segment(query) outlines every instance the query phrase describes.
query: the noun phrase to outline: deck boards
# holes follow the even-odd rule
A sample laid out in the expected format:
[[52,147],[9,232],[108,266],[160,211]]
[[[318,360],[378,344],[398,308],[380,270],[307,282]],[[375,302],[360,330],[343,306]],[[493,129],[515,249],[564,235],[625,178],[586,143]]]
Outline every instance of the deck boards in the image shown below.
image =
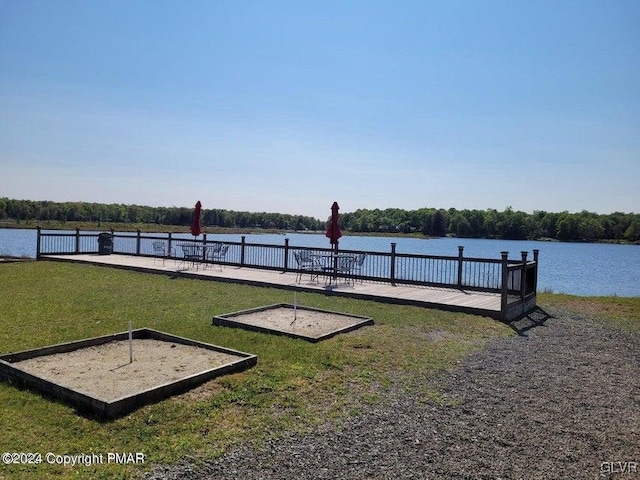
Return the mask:
[[[205,269],[200,265],[198,269],[180,265],[180,261],[168,260],[164,262],[160,259],[149,257],[129,255],[119,255],[76,254],[72,255],[62,255],[42,256],[41,259],[61,261],[81,262],[155,273],[163,273],[181,275],[209,280],[228,281],[308,291],[395,303],[402,303],[434,308],[466,312],[500,318],[501,299],[499,294],[478,292],[453,289],[403,285],[393,285],[388,283],[368,282],[357,282],[353,285],[340,282],[334,285],[326,285],[323,276],[312,282],[308,274],[303,275],[300,283],[296,284],[296,273],[230,266],[226,266],[221,269],[215,265]],[[509,298],[510,303],[519,301],[517,297]]]

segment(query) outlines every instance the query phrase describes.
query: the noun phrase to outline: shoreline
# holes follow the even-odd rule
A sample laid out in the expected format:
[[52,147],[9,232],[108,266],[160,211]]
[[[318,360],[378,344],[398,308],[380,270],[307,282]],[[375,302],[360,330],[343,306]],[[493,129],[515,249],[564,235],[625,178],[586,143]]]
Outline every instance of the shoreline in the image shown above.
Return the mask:
[[[69,222],[63,223],[56,221],[46,221],[31,223],[1,221],[0,229],[22,229],[27,230],[41,228],[47,230],[74,230],[78,228],[82,230],[99,230],[121,232],[139,231],[145,233],[188,233],[189,225],[174,225],[104,222],[98,225],[93,222]],[[563,241],[555,238],[547,237],[520,239],[507,239],[492,237],[458,237],[449,235],[445,237],[430,236],[419,233],[387,232],[362,232],[343,230],[343,236],[378,237],[415,238],[427,240],[442,238],[477,239],[488,240],[533,241],[560,243],[599,244],[634,245],[640,245],[640,241],[634,242],[618,239],[604,239],[596,241],[580,240]],[[203,234],[244,234],[249,235],[272,234],[279,234],[284,235],[292,233],[299,234],[324,234],[324,231],[316,230],[300,230],[265,228],[215,227],[203,226]]]

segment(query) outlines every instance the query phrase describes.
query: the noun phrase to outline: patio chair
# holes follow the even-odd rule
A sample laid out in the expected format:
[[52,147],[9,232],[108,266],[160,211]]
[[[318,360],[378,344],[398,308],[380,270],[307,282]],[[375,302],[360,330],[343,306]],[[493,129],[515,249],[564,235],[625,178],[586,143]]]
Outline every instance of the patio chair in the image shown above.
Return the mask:
[[302,275],[305,272],[310,274],[310,278],[312,281],[315,275],[316,281],[320,273],[324,273],[322,267],[316,259],[312,257],[309,251],[304,250],[300,251],[294,251],[294,257],[298,266],[296,278],[296,283],[300,283]]
[[356,257],[351,255],[346,256],[339,256],[337,260],[337,268],[336,273],[344,275],[345,281],[347,283],[352,283],[354,280],[353,275],[353,271],[356,259]]
[[153,241],[152,244],[154,252],[154,265],[158,259],[162,258],[162,264],[165,265],[165,261],[169,252],[167,250],[168,245],[163,241]]
[[215,252],[220,252],[223,246],[223,243],[221,242],[214,242],[214,243],[208,246],[207,245],[207,250],[208,254]]
[[191,266],[197,269],[199,264],[202,259],[202,246],[198,245],[188,244],[182,244],[181,247],[183,251],[183,258],[181,263],[178,268],[182,265],[189,263],[191,263]]
[[[355,257],[354,266],[353,264],[352,270],[354,275],[362,275],[363,267],[367,254],[365,253],[358,253]],[[362,279],[359,280],[362,282]]]
[[213,261],[215,256],[219,254],[223,244],[220,242],[215,242],[211,244],[204,246],[204,259],[206,263],[204,265],[205,269],[209,267]]
[[226,257],[229,247],[229,245],[225,245],[220,243],[217,243],[207,249],[206,258],[208,262],[214,263],[218,263],[221,272],[223,269],[223,262],[225,261]]

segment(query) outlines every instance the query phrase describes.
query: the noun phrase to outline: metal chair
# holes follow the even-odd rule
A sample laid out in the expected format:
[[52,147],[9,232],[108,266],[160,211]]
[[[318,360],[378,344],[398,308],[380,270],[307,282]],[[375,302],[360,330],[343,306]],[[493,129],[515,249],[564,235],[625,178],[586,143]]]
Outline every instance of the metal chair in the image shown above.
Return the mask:
[[[363,267],[367,254],[365,253],[358,253],[355,257],[354,266],[353,264],[352,270],[354,275],[362,275]],[[361,283],[364,280],[360,279]]]
[[202,246],[198,245],[188,244],[182,244],[181,247],[183,251],[183,258],[181,263],[178,268],[182,265],[189,263],[191,263],[191,266],[197,269],[199,264],[202,259]]
[[221,272],[223,269],[223,263],[225,260],[229,247],[229,245],[225,245],[220,243],[217,243],[207,249],[206,257],[208,262],[214,263],[218,263]]
[[345,275],[345,283],[354,283],[353,272],[354,266],[356,261],[356,257],[351,255],[347,255],[343,256],[339,256],[337,260],[337,267],[336,272],[339,274]]
[[165,265],[165,261],[167,256],[167,249],[166,251],[167,246],[164,241],[153,241],[152,244],[154,252],[154,265],[158,259],[162,257],[162,264]]
[[312,281],[315,275],[316,281],[320,273],[323,273],[323,269],[316,259],[312,257],[309,251],[304,250],[300,251],[294,251],[294,257],[298,266],[296,278],[296,283],[300,283],[302,275],[305,272],[310,274],[310,278]]

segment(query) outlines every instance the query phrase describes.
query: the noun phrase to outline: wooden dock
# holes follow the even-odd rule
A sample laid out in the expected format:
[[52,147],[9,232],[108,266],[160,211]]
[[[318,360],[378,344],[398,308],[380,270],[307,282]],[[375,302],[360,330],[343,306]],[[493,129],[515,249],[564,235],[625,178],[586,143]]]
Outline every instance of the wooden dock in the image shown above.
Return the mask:
[[124,255],[73,254],[69,255],[44,255],[39,258],[43,260],[85,263],[149,273],[170,275],[205,280],[231,282],[257,286],[264,286],[348,297],[390,303],[414,305],[422,307],[461,312],[491,317],[500,320],[510,320],[524,314],[526,305],[521,305],[519,296],[509,296],[508,301],[511,312],[508,319],[502,318],[501,307],[501,295],[497,293],[488,293],[452,288],[442,288],[364,281],[353,284],[345,283],[343,279],[334,284],[327,284],[323,277],[312,279],[309,274],[303,274],[300,283],[296,282],[297,273],[243,267],[210,265],[206,269],[203,264],[185,264],[180,260],[156,258],[134,255]]

